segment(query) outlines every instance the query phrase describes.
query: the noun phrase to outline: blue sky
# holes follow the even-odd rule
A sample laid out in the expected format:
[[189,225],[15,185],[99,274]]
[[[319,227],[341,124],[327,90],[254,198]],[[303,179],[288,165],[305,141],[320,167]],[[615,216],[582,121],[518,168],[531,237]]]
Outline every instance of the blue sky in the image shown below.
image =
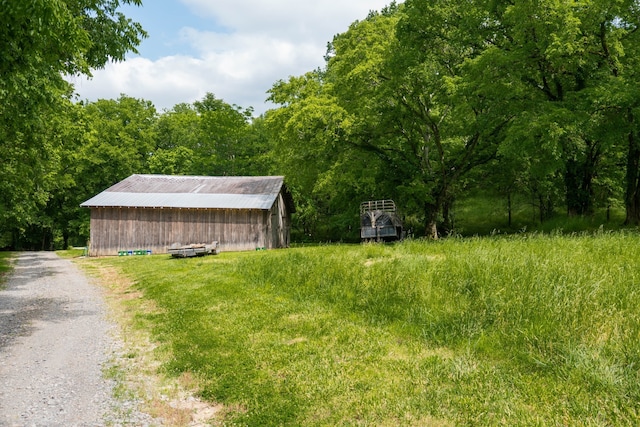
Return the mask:
[[217,26],[214,21],[191,11],[188,6],[177,0],[145,0],[142,7],[126,5],[120,9],[128,17],[142,24],[149,35],[141,44],[138,49],[143,57],[153,60],[157,60],[164,56],[181,54],[188,55],[196,55],[197,51],[192,48],[189,43],[180,37],[180,29],[188,27],[203,31],[228,32],[225,28]]
[[278,80],[300,75],[323,65],[327,44],[335,34],[346,31],[353,21],[365,18],[370,10],[379,10],[387,5],[391,0],[316,0],[312,2],[291,0],[145,0],[143,7],[126,7],[122,9],[125,15],[142,24],[150,36],[138,47],[139,55],[130,54],[125,62],[108,64],[104,69],[95,71],[92,79],[77,77],[72,79],[80,98],[92,101],[99,99],[115,99],[122,93],[127,95],[152,101],[159,111],[170,108],[179,103],[191,103],[202,98],[207,92],[211,92],[228,103],[254,108],[257,115],[271,107],[265,101],[268,89]]

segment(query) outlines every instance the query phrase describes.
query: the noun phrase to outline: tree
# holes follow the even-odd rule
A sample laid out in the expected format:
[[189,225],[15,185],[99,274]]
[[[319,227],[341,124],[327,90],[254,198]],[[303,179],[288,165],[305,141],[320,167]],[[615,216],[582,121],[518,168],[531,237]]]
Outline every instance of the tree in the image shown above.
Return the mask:
[[244,143],[248,133],[252,109],[243,109],[236,105],[230,105],[217,98],[211,93],[207,93],[203,99],[194,103],[194,108],[199,117],[200,129],[200,136],[194,151],[199,160],[194,166],[198,174],[211,175],[236,175],[240,172],[239,161],[243,156]]
[[[407,215],[422,216],[426,235],[437,238],[439,221],[445,231],[450,225],[449,208],[455,196],[460,178],[476,167],[495,158],[500,133],[510,119],[502,104],[492,104],[477,95],[463,80],[463,66],[475,53],[466,50],[470,40],[462,37],[457,39],[439,34],[443,25],[451,16],[439,16],[425,4],[414,10],[411,3],[405,8],[393,4],[379,13],[372,12],[365,20],[353,23],[348,31],[335,37],[329,47],[326,69],[276,84],[271,91],[271,100],[282,107],[266,116],[275,129],[281,129],[278,146],[293,165],[305,164],[304,183],[298,172],[297,183],[307,196],[309,217],[319,214],[317,208],[339,198],[342,191],[344,201],[380,194],[399,199]],[[328,196],[330,188],[334,196]]]
[[[473,169],[495,158],[502,133],[512,116],[504,103],[489,102],[487,94],[501,93],[504,88],[497,86],[476,87],[467,83],[467,64],[476,58],[486,34],[463,31],[466,25],[472,27],[479,24],[478,10],[473,4],[465,4],[464,15],[457,13],[458,6],[446,1],[438,2],[408,1],[400,10],[392,8],[379,16],[371,15],[369,21],[386,21],[393,23],[386,35],[379,35],[378,43],[386,44],[386,52],[372,63],[367,55],[364,62],[349,52],[358,52],[359,44],[354,42],[363,36],[349,40],[359,32],[352,30],[334,39],[335,56],[329,61],[329,70],[336,65],[341,75],[358,72],[366,62],[369,73],[359,74],[366,79],[353,86],[367,92],[360,97],[371,101],[367,106],[360,106],[352,112],[359,117],[356,131],[351,133],[353,144],[362,149],[375,153],[386,165],[387,177],[398,186],[404,206],[423,214],[425,235],[435,238],[439,236],[438,223],[444,233],[451,229],[450,207],[458,192],[461,179]],[[366,30],[366,26],[362,25],[358,29]]]
[[118,100],[100,100],[86,104],[85,109],[89,132],[80,150],[81,158],[79,162],[82,168],[83,175],[81,179],[92,193],[96,193],[135,173],[144,173],[148,171],[148,163],[155,149],[156,141],[156,127],[157,113],[152,102],[121,95]]
[[38,231],[31,233],[24,238],[40,237],[40,244],[35,246],[33,241],[30,246],[41,249],[62,248],[67,248],[71,245],[78,246],[84,246],[89,236],[89,214],[88,210],[78,205],[93,195],[90,185],[92,181],[89,177],[97,175],[95,169],[87,170],[88,165],[83,156],[91,153],[83,149],[91,134],[90,124],[87,116],[85,107],[82,103],[74,104],[70,103],[64,111],[57,111],[56,119],[61,122],[59,139],[64,142],[60,144],[60,158],[56,169],[50,171],[55,179],[47,201],[43,208],[39,211],[38,218],[46,222],[37,225]]
[[[21,241],[28,247],[42,247],[24,241],[23,236],[30,229],[37,228],[47,221],[40,214],[57,182],[55,171],[60,167],[64,116],[62,120],[57,115],[57,111],[49,107],[37,108],[39,115],[37,119],[26,119],[20,128],[14,123],[2,123],[6,126],[0,125],[0,185],[0,247],[17,247]],[[42,234],[36,231],[36,241],[41,241]],[[8,119],[0,114],[0,123]],[[51,227],[48,223],[44,227]]]
[[194,108],[188,104],[178,104],[170,110],[163,113],[158,117],[155,126],[156,141],[154,150],[149,161],[149,169],[151,173],[183,175],[193,174],[195,170],[194,164],[200,164],[195,154],[200,138],[200,119]]
[[23,240],[30,248],[49,249],[53,247],[66,247],[70,244],[85,245],[89,236],[89,211],[78,206],[84,201],[133,173],[143,173],[148,171],[148,162],[155,143],[155,109],[150,102],[123,96],[116,100],[101,100],[91,103],[68,104],[67,110],[56,110],[54,121],[59,123],[56,134],[51,132],[47,135],[61,141],[58,156],[57,166],[48,172],[53,177],[46,201],[38,211],[37,221],[32,222]]
[[619,127],[623,134],[626,147],[625,197],[626,216],[625,223],[629,225],[640,225],[640,84],[640,61],[638,57],[640,53],[640,26],[640,9],[636,1],[625,1],[616,4],[619,9],[612,9],[616,6],[611,5],[613,18],[610,25],[610,31],[614,33],[615,37],[611,39],[605,39],[608,51],[612,51],[613,77],[609,81],[608,89],[616,107],[615,114],[626,119],[626,126]]
[[278,81],[269,92],[269,100],[282,107],[266,112],[265,121],[273,142],[274,158],[278,170],[287,177],[287,182],[296,202],[296,219],[305,237],[321,238],[327,237],[319,223],[329,219],[322,212],[326,212],[327,200],[316,193],[316,185],[322,180],[322,176],[333,164],[337,152],[341,150],[338,139],[348,121],[345,112],[337,104],[336,99],[327,93],[323,73],[318,70],[299,77],[292,77],[287,81]]
[[252,108],[243,109],[238,106],[229,104],[209,93],[202,99],[191,104],[178,104],[172,109],[163,113],[158,119],[156,129],[158,138],[155,152],[150,161],[151,172],[158,173],[194,174],[205,175],[233,175],[250,174],[257,170],[263,170],[256,158],[264,148],[264,132],[260,131],[259,126],[253,126]]
[[364,196],[352,190],[366,188],[398,199],[409,215],[422,217],[426,234],[435,237],[453,227],[449,209],[465,187],[474,184],[473,176],[497,176],[486,171],[492,167],[510,179],[492,179],[507,192],[519,191],[528,195],[539,210],[540,221],[548,219],[563,202],[569,215],[590,215],[599,207],[608,207],[621,194],[620,169],[626,165],[625,192],[627,223],[640,223],[640,139],[638,109],[639,8],[636,1],[542,1],[520,0],[505,2],[474,0],[463,5],[451,0],[408,0],[352,24],[346,33],[337,35],[330,44],[324,69],[274,85],[270,99],[282,107],[267,115],[267,122],[275,129],[280,153],[287,156],[292,172],[297,164],[316,163],[295,181],[306,197],[308,219],[329,213],[338,200]]
[[36,224],[39,210],[45,205],[55,184],[53,171],[57,170],[62,141],[55,137],[57,116],[68,111],[73,87],[64,79],[64,75],[84,74],[89,75],[92,68],[102,67],[108,60],[123,60],[126,52],[133,50],[145,34],[140,25],[125,18],[117,9],[122,4],[141,4],[140,0],[40,0],[27,2],[3,1],[0,10],[0,157],[0,173],[4,177],[0,186],[0,216],[2,220],[0,231],[4,245],[15,245],[18,236],[23,234],[31,224]]
[[252,119],[248,133],[243,141],[243,148],[239,162],[239,173],[249,176],[257,176],[280,175],[274,156],[273,149],[273,142],[264,116],[260,116]]
[[527,97],[540,103],[535,119],[548,129],[541,137],[556,145],[562,160],[567,209],[569,215],[590,215],[594,208],[594,181],[598,174],[598,167],[610,144],[611,139],[601,136],[599,130],[608,121],[600,107],[608,102],[599,90],[608,80],[612,74],[612,65],[615,60],[607,47],[608,27],[612,25],[607,7],[603,2],[591,2],[588,6],[572,2],[543,3],[538,5],[524,1],[502,11],[496,8],[496,19],[505,24],[508,36],[498,48],[503,56],[512,59],[507,68],[510,79],[517,78],[525,84]]
[[[564,197],[568,215],[591,215],[598,201],[595,195],[609,193],[597,187],[612,177],[603,174],[612,170],[604,164],[611,158],[617,158],[621,148],[621,139],[627,139],[626,126],[619,117],[628,117],[621,102],[624,98],[622,79],[635,73],[634,56],[628,49],[636,49],[637,3],[632,1],[613,2],[596,0],[588,2],[562,1],[537,2],[521,0],[509,3],[491,2],[473,2],[482,8],[483,23],[479,28],[489,28],[493,35],[487,38],[477,59],[467,64],[469,84],[477,86],[487,83],[485,70],[493,64],[500,64],[495,73],[488,73],[492,80],[509,86],[514,96],[510,106],[515,116],[505,142],[525,156],[543,146],[548,153],[546,164],[560,163],[557,170],[563,175]],[[466,27],[464,31],[473,31],[473,27]],[[528,143],[533,135],[535,144]],[[494,98],[495,103],[504,98]]]

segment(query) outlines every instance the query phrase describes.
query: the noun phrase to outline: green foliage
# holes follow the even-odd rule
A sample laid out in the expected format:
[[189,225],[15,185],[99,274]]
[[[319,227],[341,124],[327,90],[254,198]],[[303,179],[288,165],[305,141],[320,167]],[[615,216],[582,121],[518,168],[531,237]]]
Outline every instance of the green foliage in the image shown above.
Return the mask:
[[[475,2],[483,22],[480,32],[486,31],[485,42],[478,45],[477,56],[464,64],[466,77],[464,82],[477,93],[509,108],[513,117],[500,151],[502,155],[508,156],[507,167],[515,167],[513,174],[526,191],[553,199],[554,193],[563,192],[562,198],[570,215],[591,215],[596,207],[608,204],[608,198],[620,191],[604,183],[617,175],[607,164],[609,159],[619,157],[629,136],[627,117],[622,113],[626,107],[620,98],[619,86],[624,80],[623,74],[632,71],[636,66],[626,67],[627,49],[635,50],[635,30],[633,25],[621,24],[637,13],[631,3],[591,2],[586,5],[570,2],[534,3],[524,1],[505,6]],[[418,0],[409,4],[422,4]]]
[[[56,183],[51,188],[45,205],[39,212],[39,218],[48,220],[46,224],[32,224],[32,229],[22,241],[24,246],[42,249],[66,249],[69,245],[86,246],[89,235],[89,211],[78,206],[84,201],[133,173],[143,173],[148,169],[149,156],[155,144],[154,124],[156,119],[156,111],[150,102],[123,96],[116,100],[100,100],[93,103],[70,105],[58,115],[63,131],[60,147],[60,163],[51,171]],[[41,248],[35,237],[47,242]]]
[[[452,231],[451,205],[469,188],[497,190],[506,196],[519,195],[536,201],[539,222],[548,221],[562,204],[570,216],[588,216],[621,200],[626,192],[627,222],[634,222],[640,211],[637,187],[640,161],[635,113],[627,94],[636,92],[626,84],[637,76],[636,27],[637,10],[631,2],[517,2],[507,5],[473,0],[461,8],[457,2],[410,0],[354,23],[330,43],[324,69],[276,83],[269,93],[279,107],[267,115],[285,175],[299,174],[298,165],[317,159],[291,187],[300,196],[302,228],[310,232],[313,222],[327,228],[341,223],[339,212],[351,212],[354,199],[394,198],[410,217],[418,220],[428,235]],[[620,175],[627,161],[627,177]]]
[[364,200],[396,197],[402,177],[416,172],[402,151],[403,138],[392,134],[389,124],[395,117],[387,119],[382,107],[390,102],[383,87],[387,77],[381,67],[393,46],[395,25],[398,19],[397,10],[394,6],[382,14],[371,13],[366,20],[353,23],[347,33],[336,36],[329,47],[326,70],[319,70],[276,83],[270,91],[270,100],[281,107],[266,113],[266,124],[271,130],[278,167],[287,178],[297,204],[296,222],[304,235],[316,240],[350,240],[357,236],[354,221],[359,203]]
[[138,314],[152,325],[166,373],[177,376],[186,371],[197,377],[202,397],[227,406],[224,423],[250,425],[408,425],[509,424],[632,425],[638,422],[640,390],[637,371],[640,327],[637,311],[640,295],[636,290],[638,247],[638,234],[600,232],[592,235],[554,236],[535,234],[488,238],[450,239],[441,242],[409,241],[397,245],[324,246],[277,251],[224,254],[204,259],[173,260],[166,256],[91,260],[121,268],[158,310],[155,314]]
[[265,171],[268,167],[265,162],[259,159],[266,153],[264,134],[260,129],[259,119],[251,120],[252,108],[244,109],[236,105],[230,105],[208,92],[202,100],[196,101],[193,105],[180,104],[160,115],[155,124],[155,130],[157,134],[156,145],[149,162],[149,168],[152,173],[210,175],[267,175]]
[[[271,100],[282,105],[268,117],[278,136],[280,145],[290,158],[301,154],[300,162],[312,157],[317,161],[303,184],[293,183],[292,187],[305,189],[306,203],[315,207],[315,211],[331,211],[326,207],[339,206],[341,211],[349,212],[354,200],[393,198],[403,207],[408,215],[422,216],[425,231],[437,238],[436,222],[441,214],[446,229],[450,222],[447,213],[461,179],[470,171],[495,157],[500,132],[509,118],[502,105],[478,100],[477,94],[467,87],[462,67],[466,59],[473,59],[476,53],[463,50],[468,38],[446,38],[446,46],[434,47],[433,42],[441,27],[438,20],[447,21],[449,16],[439,16],[431,9],[412,14],[414,9],[394,6],[380,14],[372,13],[366,20],[353,23],[347,32],[337,35],[330,45],[325,70],[276,84],[271,92]],[[441,56],[441,49],[458,52],[453,56]],[[334,190],[328,197],[325,189],[330,187]]]
[[198,115],[193,106],[186,104],[178,104],[170,110],[163,112],[158,118],[156,125],[156,131],[157,139],[156,144],[158,149],[166,150],[170,150],[181,146],[192,150],[197,147],[199,136],[199,120]]
[[3,24],[0,36],[0,49],[3,53],[0,71],[3,75],[10,74],[18,75],[26,72],[45,73],[90,74],[91,68],[102,68],[108,60],[123,60],[127,51],[133,51],[146,34],[140,25],[131,21],[117,10],[120,4],[132,4],[140,6],[142,0],[61,0],[41,1],[23,2],[3,1],[0,18]]
[[83,157],[90,164],[85,166],[86,170],[91,175],[93,171],[100,170],[99,176],[87,176],[83,178],[110,184],[111,185],[134,173],[145,173],[149,156],[153,151],[156,139],[154,126],[156,118],[156,109],[149,101],[139,100],[123,95],[117,100],[100,100],[86,105],[85,109],[89,126],[89,135],[80,149],[84,152]]
[[249,122],[252,112],[251,108],[244,110],[239,106],[227,104],[210,93],[207,93],[203,99],[194,103],[194,108],[199,117],[200,137],[194,150],[199,161],[194,166],[197,174],[208,175],[240,175],[244,160],[243,143],[249,128]]
[[159,148],[154,151],[148,163],[149,171],[153,174],[178,175],[187,174],[192,170],[194,154],[192,150],[184,146],[179,146],[173,149],[165,149]]

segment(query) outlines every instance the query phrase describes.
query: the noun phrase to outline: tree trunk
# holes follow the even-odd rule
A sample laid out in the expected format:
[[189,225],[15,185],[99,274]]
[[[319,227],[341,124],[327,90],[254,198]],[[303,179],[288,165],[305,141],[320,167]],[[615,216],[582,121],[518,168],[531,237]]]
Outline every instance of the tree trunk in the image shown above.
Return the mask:
[[567,210],[569,216],[573,216],[592,215],[594,211],[594,202],[593,182],[595,175],[596,167],[600,156],[599,151],[598,144],[590,141],[585,141],[587,148],[584,159],[580,160],[576,159],[567,159],[564,180],[565,181]]
[[[640,145],[637,136],[633,130],[631,130],[628,137],[629,141],[627,158],[626,181],[626,189],[625,200],[626,214],[625,225],[640,225],[640,190],[639,186],[640,168]],[[631,124],[634,121],[631,112],[628,117]]]
[[425,232],[426,236],[434,240],[438,240],[439,236],[438,237],[437,224],[435,220],[432,220],[428,222],[426,231]]
[[439,207],[434,203],[425,203],[424,210],[425,208],[425,236],[432,239],[436,240],[439,238],[438,234],[437,225],[437,221],[438,211]]
[[512,202],[511,193],[509,192],[507,196],[508,208],[508,226],[511,227],[512,225]]
[[539,207],[540,223],[544,223],[548,219],[549,219],[553,216],[554,208],[553,202],[552,198],[548,195],[546,196],[539,192],[538,197]]
[[441,225],[441,231],[445,236],[450,234],[454,229],[455,225],[451,216],[451,210],[453,203],[452,198],[447,198],[443,204],[442,202],[442,211],[443,221]]
[[586,180],[586,185],[590,187],[591,178],[585,176],[584,167],[576,160],[567,160],[564,178],[566,193],[565,197],[567,206],[567,212],[570,217],[581,216],[589,213],[591,204],[591,195],[589,189],[584,187]]

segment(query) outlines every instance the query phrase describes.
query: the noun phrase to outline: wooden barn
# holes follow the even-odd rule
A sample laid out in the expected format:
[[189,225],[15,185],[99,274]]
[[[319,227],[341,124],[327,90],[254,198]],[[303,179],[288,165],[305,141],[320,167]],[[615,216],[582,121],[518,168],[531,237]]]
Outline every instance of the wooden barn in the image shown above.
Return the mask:
[[216,177],[194,176],[136,175],[128,177],[80,205],[91,209],[89,256],[117,255],[120,251],[139,250],[166,253],[170,246],[218,242],[219,251],[237,251],[288,247],[290,242],[290,217],[294,210],[293,202],[281,176],[257,177]]

